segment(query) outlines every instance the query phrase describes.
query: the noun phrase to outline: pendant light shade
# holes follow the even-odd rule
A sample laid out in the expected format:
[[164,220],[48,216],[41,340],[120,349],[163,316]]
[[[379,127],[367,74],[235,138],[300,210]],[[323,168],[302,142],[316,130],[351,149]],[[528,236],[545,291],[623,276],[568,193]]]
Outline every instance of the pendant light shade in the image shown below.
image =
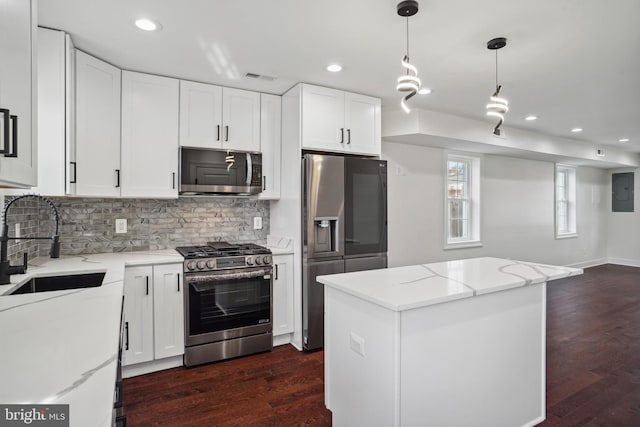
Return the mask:
[[420,90],[421,86],[421,81],[418,77],[418,71],[416,67],[410,63],[409,52],[409,23],[408,18],[416,14],[419,8],[417,1],[403,1],[397,4],[397,12],[399,16],[406,17],[407,21],[406,53],[403,57],[401,64],[405,70],[404,74],[398,77],[396,89],[407,94],[401,99],[401,107],[407,114],[411,111],[407,103],[407,101],[417,94]]
[[493,134],[498,136],[501,135],[500,127],[504,123],[505,115],[508,111],[508,101],[499,95],[502,87],[498,82],[498,58],[497,60],[498,50],[506,46],[506,38],[501,37],[495,38],[487,42],[487,48],[496,52],[495,81],[495,90],[490,98],[490,102],[486,106],[486,115],[490,117],[494,117],[499,120],[494,129]]

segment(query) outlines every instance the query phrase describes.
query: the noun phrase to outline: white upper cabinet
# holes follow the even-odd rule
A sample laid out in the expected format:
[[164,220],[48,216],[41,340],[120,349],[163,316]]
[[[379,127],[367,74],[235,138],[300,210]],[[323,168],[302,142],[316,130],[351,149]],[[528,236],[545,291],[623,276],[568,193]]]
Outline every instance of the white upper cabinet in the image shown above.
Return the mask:
[[0,6],[0,185],[11,187],[35,186],[37,179],[37,98],[36,35],[36,15],[35,0],[1,0]]
[[185,146],[205,148],[222,148],[222,87],[213,85],[186,81],[180,81],[180,145]]
[[344,119],[344,92],[338,90],[304,84],[302,87],[302,97],[303,101],[302,110],[302,134],[303,148],[309,148],[323,150],[343,150],[345,138]]
[[223,148],[231,150],[249,151],[256,152],[260,152],[260,93],[251,91],[228,88],[223,88],[223,121],[224,129]]
[[381,155],[381,104],[379,99],[333,89],[304,84],[302,84],[302,148],[316,150],[369,155]]
[[256,152],[260,151],[260,93],[251,91],[228,88],[200,83],[180,81],[180,145],[194,147]]
[[350,152],[366,154],[381,154],[381,104],[380,99],[368,96],[345,92],[345,127],[347,132],[346,139],[346,145]]
[[120,152],[121,70],[107,63],[80,51],[75,52],[76,67],[76,102],[75,109],[76,161],[74,175],[76,183],[76,195],[85,196],[116,197],[120,195]]
[[262,166],[263,178],[262,176],[263,190],[258,197],[262,199],[280,199],[281,139],[281,113],[282,109],[281,96],[265,94],[261,94],[261,122],[260,126],[261,138]]
[[[51,196],[64,196],[71,193],[70,173],[74,173],[75,151],[71,157],[69,142],[73,136],[68,131],[67,122],[72,123],[70,115],[74,112],[69,110],[69,105],[73,97],[71,90],[74,81],[68,81],[68,75],[74,66],[72,61],[73,49],[69,36],[62,31],[45,28],[38,28],[38,47],[37,51],[38,79],[38,93],[37,97],[38,119],[37,127],[38,131],[38,185],[30,190],[36,193]],[[70,171],[65,167],[66,159],[70,159],[67,165],[71,166]]]
[[175,79],[134,72],[122,71],[122,137],[121,144],[122,150],[120,180],[122,197],[160,197],[173,198],[178,196],[178,153],[179,81]]

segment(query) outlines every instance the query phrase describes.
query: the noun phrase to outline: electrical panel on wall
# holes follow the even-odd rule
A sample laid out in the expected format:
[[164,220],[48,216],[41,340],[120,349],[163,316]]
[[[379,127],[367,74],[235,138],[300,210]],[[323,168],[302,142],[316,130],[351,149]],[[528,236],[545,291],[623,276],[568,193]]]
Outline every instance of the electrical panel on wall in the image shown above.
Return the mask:
[[612,212],[634,212],[634,172],[628,172],[626,173],[612,173]]

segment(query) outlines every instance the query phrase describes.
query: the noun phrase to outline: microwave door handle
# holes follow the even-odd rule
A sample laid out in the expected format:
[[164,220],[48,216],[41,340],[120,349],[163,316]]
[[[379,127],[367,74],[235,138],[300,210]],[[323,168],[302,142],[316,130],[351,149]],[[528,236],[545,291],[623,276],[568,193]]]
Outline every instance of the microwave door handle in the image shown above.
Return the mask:
[[247,187],[251,185],[252,179],[252,167],[251,154],[249,153],[245,153],[246,155],[246,165],[247,169],[246,180],[246,184],[245,184]]

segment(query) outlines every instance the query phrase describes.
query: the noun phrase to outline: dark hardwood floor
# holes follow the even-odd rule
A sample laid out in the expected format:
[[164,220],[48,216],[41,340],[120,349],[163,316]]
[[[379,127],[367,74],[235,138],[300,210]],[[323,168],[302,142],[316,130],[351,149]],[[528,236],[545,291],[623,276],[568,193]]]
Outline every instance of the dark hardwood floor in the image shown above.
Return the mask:
[[[588,426],[640,426],[640,268],[605,265],[586,269],[584,275],[552,282],[548,287],[547,344],[547,420],[539,425],[547,427]],[[189,369],[178,368],[124,380],[124,411],[130,426],[331,426],[331,413],[324,408],[323,385],[323,352],[301,353],[290,346],[280,346],[272,352]]]
[[323,352],[300,353],[291,345],[276,347],[272,352],[191,368],[177,368],[124,380],[124,411],[128,426],[222,426],[228,427],[271,426],[331,426],[331,413],[324,407]]
[[640,426],[640,268],[611,265],[605,265],[586,269],[584,275],[552,282],[548,285],[547,346],[547,419],[541,426]]

